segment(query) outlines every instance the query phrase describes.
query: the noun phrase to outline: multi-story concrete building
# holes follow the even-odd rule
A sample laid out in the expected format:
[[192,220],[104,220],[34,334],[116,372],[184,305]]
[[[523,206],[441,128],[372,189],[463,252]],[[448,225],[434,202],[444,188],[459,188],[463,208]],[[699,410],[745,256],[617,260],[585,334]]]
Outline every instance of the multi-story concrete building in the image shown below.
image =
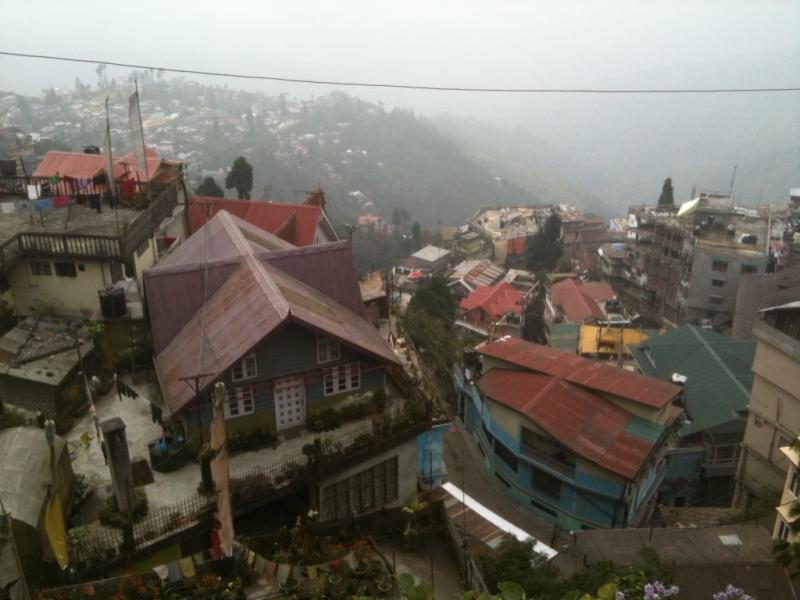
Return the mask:
[[795,302],[762,311],[763,319],[755,322],[752,332],[758,342],[753,367],[753,382],[748,408],[748,417],[737,475],[734,505],[745,509],[757,498],[774,499],[783,487],[788,463],[785,448],[797,437],[800,430],[800,333],[800,302]]
[[733,316],[739,279],[742,274],[764,273],[767,268],[770,247],[769,224],[769,209],[757,210],[732,206],[732,199],[720,194],[703,194],[677,208],[670,207],[634,206],[629,209],[629,216],[622,292],[629,309],[637,311],[648,320],[659,324],[708,323],[716,326],[729,322]]

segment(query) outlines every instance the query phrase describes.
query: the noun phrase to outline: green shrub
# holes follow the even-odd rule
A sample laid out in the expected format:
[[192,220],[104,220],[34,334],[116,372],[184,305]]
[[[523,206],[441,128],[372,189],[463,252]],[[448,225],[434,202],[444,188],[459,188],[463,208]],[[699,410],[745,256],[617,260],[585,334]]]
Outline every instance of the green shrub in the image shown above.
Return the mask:
[[[120,512],[117,503],[116,498],[113,494],[106,499],[104,507],[100,510],[98,515],[101,523],[108,526],[119,527],[124,527],[126,523],[124,515]],[[135,523],[139,521],[148,513],[148,501],[145,492],[135,488],[133,495],[132,519]]]

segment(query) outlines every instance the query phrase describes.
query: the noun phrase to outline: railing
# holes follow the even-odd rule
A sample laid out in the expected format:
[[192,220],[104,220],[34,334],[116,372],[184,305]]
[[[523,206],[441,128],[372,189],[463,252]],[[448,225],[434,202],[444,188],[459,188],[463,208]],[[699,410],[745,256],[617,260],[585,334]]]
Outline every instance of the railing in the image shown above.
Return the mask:
[[523,457],[557,475],[571,481],[575,481],[575,468],[549,456],[542,452],[523,443],[520,444],[521,453]]
[[404,404],[389,409],[372,419],[341,430],[322,434],[309,444],[306,450],[281,455],[243,473],[230,475],[230,486],[233,505],[237,511],[246,511],[269,500],[272,494],[283,493],[297,485],[307,485],[312,480],[319,480],[340,471],[370,455],[374,455],[393,447],[415,436],[428,426],[428,414],[418,412],[412,405]]
[[177,204],[177,187],[170,186],[159,194],[125,230],[122,235],[120,242],[122,254],[126,259],[131,257],[136,250],[147,240],[152,237],[154,232],[162,220],[171,215],[173,210]]
[[0,176],[0,194],[22,195],[27,196],[27,184],[30,183],[30,178],[25,176]]

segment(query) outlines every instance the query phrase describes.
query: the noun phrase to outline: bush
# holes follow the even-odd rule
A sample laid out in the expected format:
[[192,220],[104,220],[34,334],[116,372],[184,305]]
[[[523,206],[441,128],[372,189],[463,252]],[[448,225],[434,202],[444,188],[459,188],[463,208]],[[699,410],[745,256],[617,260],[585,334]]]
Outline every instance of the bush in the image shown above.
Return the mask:
[[[313,432],[319,432],[332,430],[337,428],[346,422],[365,417],[375,412],[381,412],[385,407],[385,394],[381,389],[373,394],[373,398],[369,401],[346,404],[340,408],[330,407],[317,411],[310,416],[307,421],[307,427]],[[384,394],[379,398],[378,393]]]
[[[106,499],[104,507],[100,510],[98,515],[100,522],[104,525],[123,528],[126,524],[125,517],[119,510],[115,496],[111,495]],[[148,504],[147,497],[144,491],[138,489],[134,489],[133,496],[132,519],[133,523],[142,520],[148,511]]]
[[228,436],[227,443],[230,454],[235,454],[250,451],[272,446],[277,442],[277,437],[268,430],[264,430],[260,428],[255,429],[232,434]]

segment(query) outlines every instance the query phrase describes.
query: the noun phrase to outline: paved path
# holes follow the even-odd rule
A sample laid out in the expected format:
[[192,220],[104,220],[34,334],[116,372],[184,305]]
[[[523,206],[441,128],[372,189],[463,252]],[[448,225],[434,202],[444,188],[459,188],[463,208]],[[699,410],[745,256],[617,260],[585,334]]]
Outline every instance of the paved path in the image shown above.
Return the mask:
[[[554,526],[517,503],[505,493],[500,483],[486,473],[481,463],[481,458],[475,445],[459,420],[454,418],[455,429],[446,433],[444,441],[444,455],[448,479],[480,503],[539,540],[559,551],[558,540],[553,540]],[[466,474],[462,468],[462,463],[466,463]]]

